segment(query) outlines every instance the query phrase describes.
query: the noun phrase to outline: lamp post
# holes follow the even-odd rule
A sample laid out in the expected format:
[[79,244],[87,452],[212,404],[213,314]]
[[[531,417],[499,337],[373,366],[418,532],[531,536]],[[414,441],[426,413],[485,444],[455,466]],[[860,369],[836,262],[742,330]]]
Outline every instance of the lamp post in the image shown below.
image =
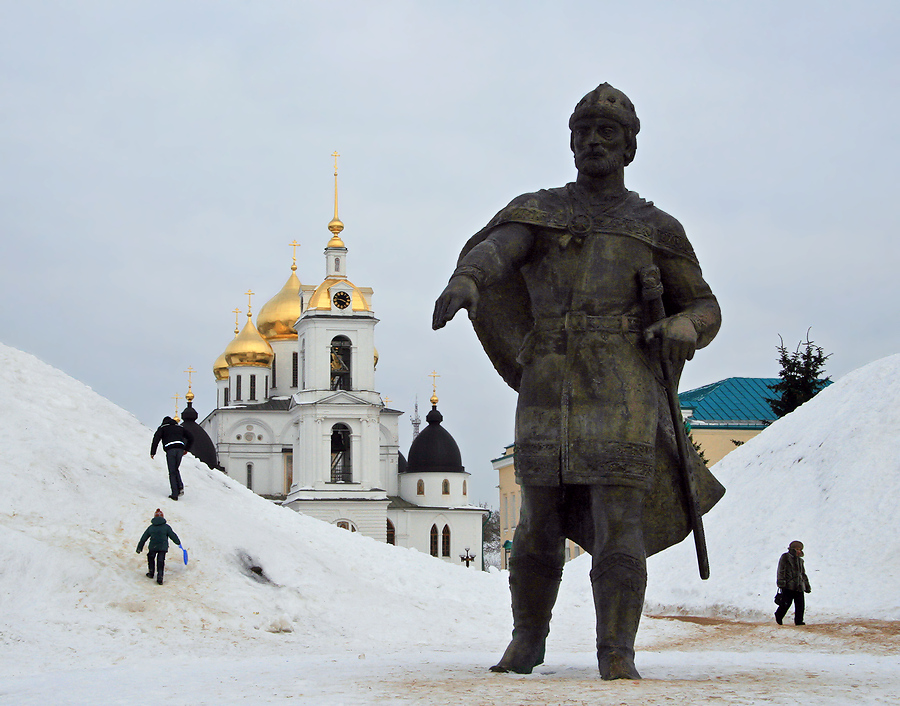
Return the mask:
[[460,558],[461,562],[465,562],[466,568],[469,568],[470,563],[477,557],[470,553],[470,548],[466,546],[464,554],[460,554]]

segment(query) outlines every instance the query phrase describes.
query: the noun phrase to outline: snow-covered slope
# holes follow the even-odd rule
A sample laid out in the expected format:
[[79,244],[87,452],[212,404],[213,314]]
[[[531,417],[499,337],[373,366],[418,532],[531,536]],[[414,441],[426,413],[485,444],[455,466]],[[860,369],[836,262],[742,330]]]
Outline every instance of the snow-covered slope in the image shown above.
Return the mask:
[[772,602],[777,561],[792,539],[805,543],[805,561],[813,592],[808,597],[809,612],[818,618],[831,617],[900,619],[900,437],[900,354],[874,362],[844,377],[714,465],[712,471],[728,489],[722,501],[704,518],[712,570],[709,582],[671,580],[686,570],[696,573],[692,538],[650,560],[647,611],[678,608],[692,614],[749,616],[775,611]]
[[[83,637],[139,643],[149,630],[162,628],[168,641],[193,641],[202,636],[238,640],[280,633],[309,648],[338,644],[349,647],[412,645],[433,641],[435,633],[472,641],[488,627],[505,636],[509,628],[508,592],[502,575],[463,569],[414,551],[388,546],[274,505],[187,455],[181,467],[187,492],[177,503],[167,498],[168,484],[164,455],[148,458],[152,431],[84,385],[25,353],[0,345],[0,427],[5,431],[0,468],[0,632],[26,649],[68,640],[88,654],[93,648]],[[191,554],[186,568],[176,547],[168,553],[166,582],[162,587],[145,577],[147,552],[138,557],[134,547],[158,506]],[[478,605],[479,620],[472,620],[472,607]],[[250,566],[261,567],[264,578],[251,571]]]

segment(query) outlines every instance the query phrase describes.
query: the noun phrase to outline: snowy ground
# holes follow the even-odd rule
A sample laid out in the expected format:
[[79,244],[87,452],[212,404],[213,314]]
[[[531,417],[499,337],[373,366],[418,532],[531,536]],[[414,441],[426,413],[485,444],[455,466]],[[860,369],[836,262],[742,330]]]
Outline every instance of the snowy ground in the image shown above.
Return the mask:
[[[0,346],[0,419],[6,432],[0,462],[0,704],[211,704],[262,703],[355,704],[459,704],[900,703],[900,521],[892,509],[900,495],[900,463],[895,452],[900,424],[900,356],[884,359],[848,376],[718,464],[715,471],[729,492],[706,518],[712,568],[709,582],[697,579],[691,540],[651,559],[646,612],[638,637],[638,664],[643,682],[600,682],[593,657],[593,614],[584,556],[568,565],[553,622],[546,663],[529,676],[491,674],[486,670],[506,644],[511,624],[505,574],[479,572],[360,537],[273,505],[192,460],[182,464],[187,494],[178,503],[168,500],[164,460],[147,458],[152,430],[79,383],[20,351]],[[772,619],[775,564],[791,539],[803,539],[813,592],[808,598],[807,627],[777,626]],[[170,551],[165,586],[145,578],[146,559],[133,551],[155,508],[160,506],[192,555],[187,567]]]

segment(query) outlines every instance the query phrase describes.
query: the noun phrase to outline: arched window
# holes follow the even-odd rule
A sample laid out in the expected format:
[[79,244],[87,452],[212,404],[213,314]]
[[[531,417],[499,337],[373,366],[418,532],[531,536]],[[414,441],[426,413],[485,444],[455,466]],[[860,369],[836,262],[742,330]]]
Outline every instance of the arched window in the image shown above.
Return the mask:
[[463,496],[467,496],[467,482],[464,478],[463,482],[462,491]]
[[396,544],[396,535],[395,528],[393,524],[390,519],[387,519],[386,523],[386,540],[387,544],[394,545]]
[[345,424],[334,424],[332,430],[330,443],[331,449],[331,483],[352,483],[351,443],[350,430]]
[[442,495],[450,495],[450,484],[448,479],[444,479],[442,482]]
[[425,496],[425,487],[424,480],[418,479],[416,487],[416,494],[420,496]]
[[351,390],[351,342],[346,336],[337,336],[331,341],[330,348],[331,390]]
[[438,544],[439,534],[437,527],[433,525],[430,532],[430,554],[435,557],[439,556],[438,552],[439,548]]
[[442,551],[441,553],[442,557],[450,557],[451,532],[449,526],[445,525],[442,532]]
[[246,463],[246,485],[248,489],[253,489],[253,463]]
[[344,529],[353,532],[357,532],[357,528],[352,522],[345,520],[340,520],[335,523],[338,528]]

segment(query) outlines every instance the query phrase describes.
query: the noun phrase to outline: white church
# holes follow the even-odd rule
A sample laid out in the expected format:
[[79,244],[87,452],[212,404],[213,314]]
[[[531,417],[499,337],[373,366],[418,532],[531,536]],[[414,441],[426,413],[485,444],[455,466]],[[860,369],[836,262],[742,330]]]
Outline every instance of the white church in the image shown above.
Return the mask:
[[249,306],[245,323],[213,365],[217,384],[217,407],[200,423],[216,447],[220,468],[253,491],[307,515],[378,540],[419,550],[458,563],[468,550],[477,556],[473,566],[481,567],[483,509],[469,503],[468,480],[455,439],[442,427],[435,394],[425,429],[414,438],[406,461],[399,447],[398,423],[403,412],[387,407],[376,390],[375,373],[378,355],[374,342],[375,315],[372,306],[372,288],[356,287],[347,277],[347,249],[340,235],[344,227],[337,212],[337,173],[335,169],[335,214],[328,226],[331,236],[325,249],[325,278],[318,286],[302,285],[296,275],[296,241],[292,273],[282,289],[259,310],[255,326]]

